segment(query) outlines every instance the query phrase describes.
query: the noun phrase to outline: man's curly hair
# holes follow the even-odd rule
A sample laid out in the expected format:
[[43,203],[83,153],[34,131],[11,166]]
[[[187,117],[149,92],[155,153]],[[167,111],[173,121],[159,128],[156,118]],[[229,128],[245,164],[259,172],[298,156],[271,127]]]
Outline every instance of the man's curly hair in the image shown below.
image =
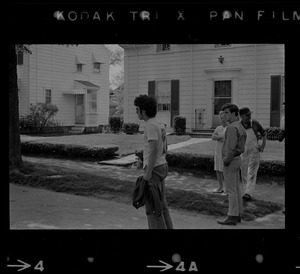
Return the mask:
[[140,95],[134,99],[134,106],[139,107],[141,113],[144,110],[147,116],[151,118],[155,117],[157,113],[157,102],[155,98],[151,96],[145,95]]

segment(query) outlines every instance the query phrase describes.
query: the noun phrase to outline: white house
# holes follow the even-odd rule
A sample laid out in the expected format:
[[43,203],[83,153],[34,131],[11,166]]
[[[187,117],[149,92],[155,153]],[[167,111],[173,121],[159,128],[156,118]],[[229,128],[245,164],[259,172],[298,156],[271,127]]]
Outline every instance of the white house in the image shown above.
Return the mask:
[[84,129],[96,128],[100,125],[107,124],[109,115],[109,55],[108,51],[104,45],[76,45],[36,44],[27,46],[32,53],[18,53],[17,64],[19,96],[19,110],[20,116],[24,115],[29,112],[30,105],[39,102],[43,102],[55,104],[59,109],[55,118],[61,126],[79,126]]
[[266,128],[272,126],[279,126],[284,98],[284,45],[280,44],[131,44],[123,44],[124,51],[124,70],[125,74],[124,101],[124,121],[139,123],[133,103],[135,97],[141,94],[150,94],[156,96],[158,103],[158,111],[157,118],[168,126],[171,126],[173,117],[179,115],[186,117],[188,133],[196,129],[208,129],[216,127],[219,123],[218,114],[223,104],[230,101],[240,107],[249,107],[253,112],[252,117],[258,120]]

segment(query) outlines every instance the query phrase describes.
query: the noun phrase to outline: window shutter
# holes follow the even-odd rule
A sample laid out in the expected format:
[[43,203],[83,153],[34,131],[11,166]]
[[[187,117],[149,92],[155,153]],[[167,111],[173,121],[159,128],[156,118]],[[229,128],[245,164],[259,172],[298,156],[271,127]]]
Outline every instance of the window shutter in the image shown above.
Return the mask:
[[148,96],[151,96],[155,98],[155,81],[148,81]]
[[174,117],[179,115],[179,87],[180,81],[178,80],[172,80],[171,83],[171,124],[173,127],[173,119]]
[[281,76],[279,75],[275,75],[277,76],[271,76],[271,94],[270,113],[271,115],[270,120],[270,126],[273,127],[279,127],[280,125],[280,116],[281,92]]

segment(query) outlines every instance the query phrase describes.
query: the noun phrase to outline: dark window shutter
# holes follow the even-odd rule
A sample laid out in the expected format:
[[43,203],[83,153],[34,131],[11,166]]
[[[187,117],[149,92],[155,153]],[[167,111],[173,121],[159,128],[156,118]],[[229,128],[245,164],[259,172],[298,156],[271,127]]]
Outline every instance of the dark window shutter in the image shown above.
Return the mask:
[[178,80],[172,80],[171,83],[171,125],[173,125],[173,119],[174,117],[179,115],[179,87],[180,81]]
[[148,96],[151,96],[155,98],[155,81],[148,81]]
[[270,126],[273,127],[278,127],[280,124],[280,114],[281,94],[281,76],[279,75],[275,75],[277,76],[271,76],[271,94],[270,113],[271,114],[270,121]]

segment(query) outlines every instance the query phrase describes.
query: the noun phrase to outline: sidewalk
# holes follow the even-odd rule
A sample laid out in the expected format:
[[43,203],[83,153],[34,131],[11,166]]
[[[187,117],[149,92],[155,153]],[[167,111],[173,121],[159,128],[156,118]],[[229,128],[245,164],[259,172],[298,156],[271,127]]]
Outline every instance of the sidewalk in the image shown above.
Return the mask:
[[[118,165],[123,166],[130,165],[138,161],[138,159],[135,154],[132,154],[118,159],[114,159],[97,162],[100,164],[111,165]],[[168,145],[168,151],[169,151],[186,146],[193,144],[203,142],[211,140],[207,138],[192,138],[186,141],[174,144]]]
[[[11,229],[40,228],[47,228],[47,226],[59,229],[79,228],[116,229],[124,228],[131,229],[139,229],[147,228],[146,216],[143,208],[137,210],[130,204],[120,203],[88,197],[85,197],[59,193],[39,189],[27,188],[11,185]],[[285,227],[285,215],[279,212],[259,218],[252,222],[244,222],[234,227],[223,226],[216,223],[216,217],[184,211],[171,210],[174,226],[179,229],[185,228],[194,229],[264,229],[277,228],[281,229]],[[134,166],[129,167],[108,165],[100,165],[96,163],[37,157],[27,157],[23,156],[23,161],[35,162],[77,170],[96,173],[121,180],[128,180],[135,182],[136,178],[142,174],[142,170]],[[166,187],[178,188],[203,193],[210,193],[218,184],[215,178],[211,178],[199,179],[187,173],[170,172],[166,180]],[[284,204],[284,186],[260,184],[256,188],[256,194],[257,198],[267,201],[279,202]]]

